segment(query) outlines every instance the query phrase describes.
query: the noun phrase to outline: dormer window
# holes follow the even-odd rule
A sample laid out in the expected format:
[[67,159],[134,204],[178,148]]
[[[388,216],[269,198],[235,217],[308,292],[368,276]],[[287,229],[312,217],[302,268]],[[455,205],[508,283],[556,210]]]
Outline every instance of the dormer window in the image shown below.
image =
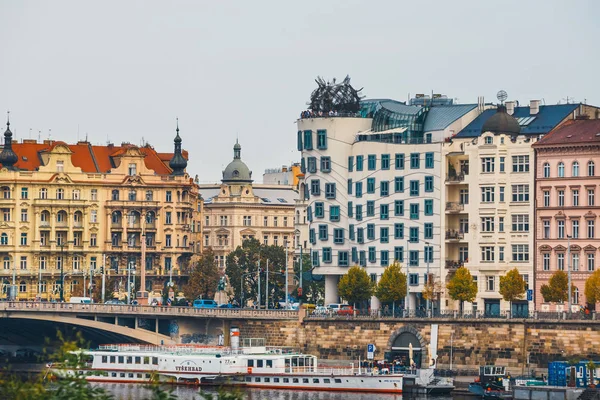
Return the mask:
[[483,142],[487,145],[489,145],[493,144],[493,137],[491,136],[487,136],[486,138],[485,136],[485,141]]
[[137,173],[137,167],[135,163],[130,163],[128,167],[128,175],[131,176],[135,176]]
[[58,160],[56,164],[57,172],[61,173],[64,172],[64,161],[62,160]]

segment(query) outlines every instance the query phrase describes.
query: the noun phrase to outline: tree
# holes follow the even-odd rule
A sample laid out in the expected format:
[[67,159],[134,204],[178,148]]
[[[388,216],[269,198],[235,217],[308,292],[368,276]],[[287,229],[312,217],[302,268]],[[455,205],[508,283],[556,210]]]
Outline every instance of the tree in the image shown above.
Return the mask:
[[476,282],[474,282],[469,270],[464,266],[457,269],[454,275],[447,284],[446,287],[449,295],[451,299],[460,301],[460,312],[463,313],[464,305],[464,301],[472,302],[476,297],[478,291]]
[[355,266],[350,268],[346,274],[341,277],[338,286],[338,291],[340,296],[353,305],[369,300],[373,293],[374,289],[373,285],[368,275],[364,269],[358,266]]
[[[542,285],[540,291],[545,302],[553,302],[560,303],[568,300],[568,276],[566,272],[558,270],[554,273],[547,284]],[[572,291],[574,287],[572,284]]]
[[395,315],[395,306],[396,302],[401,300],[406,297],[407,291],[407,276],[401,271],[400,262],[396,261],[387,267],[386,267],[377,285],[375,292],[375,296],[383,303],[387,303],[392,302],[392,308]]
[[202,254],[200,258],[191,271],[188,282],[183,288],[184,293],[186,298],[190,300],[198,298],[212,299],[215,295],[220,278],[219,271],[215,261],[215,255],[211,248],[207,248]]
[[512,310],[512,302],[518,299],[522,299],[525,293],[526,289],[525,282],[516,267],[508,272],[505,276],[501,276],[499,286],[499,292],[503,297],[504,300],[509,302],[509,310]]
[[[309,254],[303,254],[301,265],[298,259],[294,266],[294,272],[298,277],[300,273],[300,264],[302,267],[302,278],[303,284],[302,289],[302,295],[298,296],[300,300],[315,304],[323,300],[324,298],[324,275],[313,274],[313,270]],[[298,285],[295,289],[295,293],[299,293],[298,290],[300,286],[298,281]]]
[[600,270],[597,270],[586,280],[584,293],[586,298],[587,303],[591,305],[596,303],[600,301]]
[[438,295],[442,293],[442,284],[438,281],[435,280],[435,275],[430,273],[428,276],[427,281],[424,285],[422,292],[423,297],[425,300],[429,300],[429,302],[433,302],[437,300]]

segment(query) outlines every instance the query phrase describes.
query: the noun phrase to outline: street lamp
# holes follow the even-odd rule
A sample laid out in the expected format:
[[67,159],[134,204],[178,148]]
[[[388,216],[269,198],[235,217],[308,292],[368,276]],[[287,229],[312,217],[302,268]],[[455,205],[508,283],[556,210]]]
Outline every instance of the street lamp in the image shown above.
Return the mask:
[[60,301],[64,303],[64,264],[66,260],[65,255],[64,247],[73,242],[70,242],[65,240],[61,240],[58,244],[60,246],[61,250],[61,260],[60,271],[61,277],[60,290],[59,295],[60,293]]

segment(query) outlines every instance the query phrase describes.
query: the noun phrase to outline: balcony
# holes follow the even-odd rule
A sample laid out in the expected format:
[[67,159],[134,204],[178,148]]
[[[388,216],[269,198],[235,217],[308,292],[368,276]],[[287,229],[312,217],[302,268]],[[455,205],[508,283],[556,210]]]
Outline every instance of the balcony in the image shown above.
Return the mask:
[[445,207],[446,212],[460,212],[464,211],[464,205],[463,203],[455,202],[447,202],[446,205],[446,209]]
[[448,241],[459,241],[464,240],[464,232],[452,229],[450,229],[446,231],[445,239]]
[[446,177],[445,183],[452,184],[460,183],[464,182],[466,174],[465,173],[461,173],[457,174],[455,173],[453,174],[448,174]]
[[446,260],[445,265],[446,269],[453,270],[455,270],[459,268],[464,266],[464,262],[463,261],[455,260]]

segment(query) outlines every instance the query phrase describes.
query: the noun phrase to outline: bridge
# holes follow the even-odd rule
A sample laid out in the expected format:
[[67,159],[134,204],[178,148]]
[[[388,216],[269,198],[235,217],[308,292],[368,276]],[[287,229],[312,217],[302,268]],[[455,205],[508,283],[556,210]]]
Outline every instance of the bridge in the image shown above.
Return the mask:
[[298,321],[299,315],[298,311],[286,310],[232,309],[219,308],[203,309],[184,307],[146,306],[95,304],[84,304],[33,302],[0,302],[0,329],[4,320],[21,320],[47,322],[68,325],[102,332],[109,336],[117,336],[129,341],[156,344],[173,344],[179,342],[181,334],[203,331],[208,335],[212,324],[213,330],[215,324],[220,325],[220,331],[227,334],[232,323],[238,323],[242,321]]

